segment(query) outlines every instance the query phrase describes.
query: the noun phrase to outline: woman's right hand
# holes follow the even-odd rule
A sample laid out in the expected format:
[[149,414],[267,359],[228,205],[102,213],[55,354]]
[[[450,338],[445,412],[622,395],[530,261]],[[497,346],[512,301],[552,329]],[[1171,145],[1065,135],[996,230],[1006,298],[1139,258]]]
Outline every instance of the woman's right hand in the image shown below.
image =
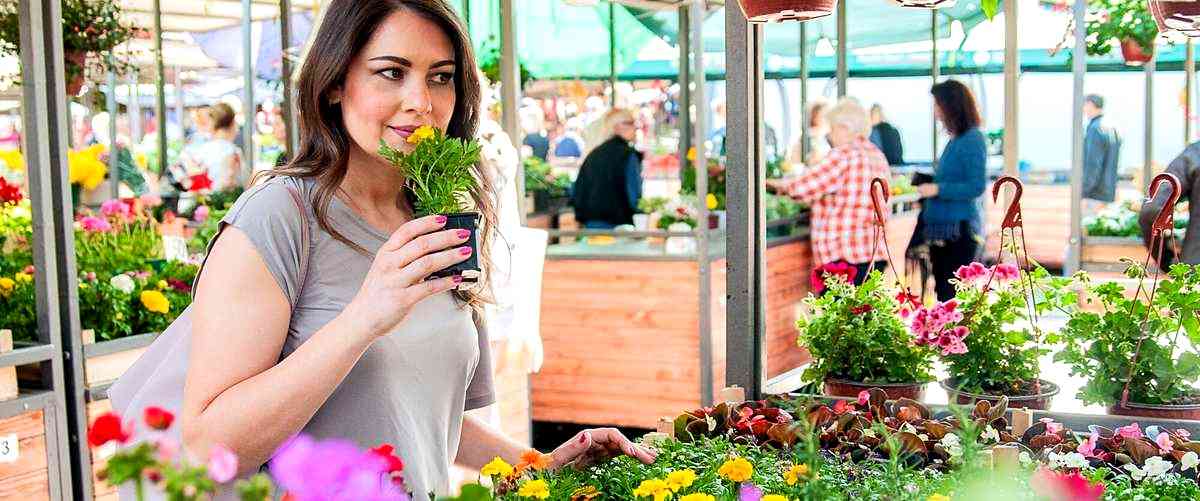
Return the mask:
[[343,312],[342,320],[354,324],[374,339],[390,333],[402,322],[413,307],[427,297],[454,289],[463,280],[459,275],[429,280],[425,280],[433,273],[469,259],[472,249],[464,245],[470,237],[470,230],[443,230],[447,220],[444,216],[433,215],[413,220],[401,226],[378,251],[359,291]]

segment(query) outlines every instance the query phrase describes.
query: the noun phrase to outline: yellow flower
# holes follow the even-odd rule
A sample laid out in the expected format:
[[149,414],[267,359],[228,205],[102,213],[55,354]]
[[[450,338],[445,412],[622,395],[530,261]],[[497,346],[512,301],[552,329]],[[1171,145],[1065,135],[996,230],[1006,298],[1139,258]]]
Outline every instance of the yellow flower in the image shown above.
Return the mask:
[[143,306],[149,311],[163,314],[167,314],[170,309],[170,303],[167,297],[160,292],[155,290],[145,290],[140,295],[140,300]]
[[434,128],[430,126],[421,126],[414,131],[407,139],[407,143],[412,144],[416,144],[424,140],[434,136],[435,132]]
[[718,204],[718,200],[714,194],[710,193],[706,195],[706,205],[709,210],[713,210],[717,208]]
[[693,146],[688,149],[686,155],[686,159],[690,162],[694,162],[697,155],[696,148]]
[[716,501],[713,495],[702,493],[694,493],[681,497],[679,501]]
[[927,501],[951,501],[951,498],[948,496],[940,494],[933,494],[927,498]]
[[24,171],[25,165],[23,154],[18,149],[6,149],[4,150],[0,150],[0,161],[7,165],[9,169],[16,171]]
[[32,275],[23,272],[19,272],[14,274],[14,277],[17,283],[32,283],[33,279]]
[[697,478],[697,474],[692,469],[687,469],[669,473],[666,479],[669,488],[674,492],[678,492],[682,489],[691,486]]
[[159,290],[163,290],[168,289],[169,285],[165,280],[159,280],[156,285],[156,286]]
[[513,473],[513,467],[498,457],[495,458],[481,469],[481,474],[490,477],[507,477]]
[[0,277],[0,295],[7,297],[12,291],[15,287],[16,283],[13,279],[6,277]]
[[740,457],[736,457],[728,460],[718,469],[718,473],[721,477],[736,483],[744,482],[750,479],[753,473],[753,465],[746,459]]
[[68,152],[69,176],[69,183],[78,184],[85,189],[90,190],[94,189],[103,181],[107,171],[107,166],[98,158],[104,151],[103,145],[96,145],[84,149]]
[[787,485],[792,486],[796,485],[799,481],[804,480],[807,478],[811,470],[807,464],[793,465],[789,470],[784,473],[784,477]]
[[529,498],[544,499],[548,498],[550,494],[548,485],[545,480],[538,479],[538,480],[529,481],[521,485],[518,491],[518,495]]
[[148,163],[148,158],[145,152],[139,152],[134,156],[134,160],[137,166],[141,169],[147,169]]
[[669,498],[672,493],[666,481],[659,479],[649,479],[642,482],[638,488],[634,489],[633,494],[636,498],[652,497],[656,501],[662,501]]
[[788,501],[786,497],[782,495],[774,494],[769,494],[762,497],[760,501]]

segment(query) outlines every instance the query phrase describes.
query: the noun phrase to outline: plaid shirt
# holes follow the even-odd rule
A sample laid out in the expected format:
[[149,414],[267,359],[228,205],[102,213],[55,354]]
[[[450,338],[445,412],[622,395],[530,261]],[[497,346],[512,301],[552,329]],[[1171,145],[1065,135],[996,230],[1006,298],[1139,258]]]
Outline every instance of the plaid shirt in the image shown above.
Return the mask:
[[[886,158],[880,150],[866,139],[858,139],[852,143],[833,149],[819,165],[805,170],[790,182],[786,191],[791,197],[809,204],[812,210],[810,237],[816,266],[842,260],[855,264],[867,263],[871,260],[874,241],[874,217],[870,194],[870,183],[875,176],[888,180],[891,174]],[[882,247],[873,258],[877,260],[886,258]]]

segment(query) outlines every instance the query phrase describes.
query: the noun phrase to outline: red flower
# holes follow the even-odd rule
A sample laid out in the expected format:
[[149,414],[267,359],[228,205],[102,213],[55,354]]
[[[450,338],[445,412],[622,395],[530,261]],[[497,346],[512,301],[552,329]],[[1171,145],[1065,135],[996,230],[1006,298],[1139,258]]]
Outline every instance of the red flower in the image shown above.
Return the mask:
[[404,463],[399,457],[394,454],[394,446],[390,444],[382,444],[374,448],[370,449],[370,453],[374,454],[386,460],[388,464],[388,473],[399,473],[403,471],[404,467]]
[[873,310],[873,306],[869,304],[864,304],[859,306],[858,306],[851,309],[851,313],[855,315],[861,315],[865,313],[869,312]]
[[189,284],[181,280],[173,278],[168,278],[166,281],[172,290],[185,293],[191,292],[192,288]]
[[848,406],[847,401],[843,400],[838,400],[832,409],[835,415],[839,415],[843,414],[849,410]]
[[832,275],[842,277],[844,282],[852,284],[857,276],[858,271],[856,267],[847,263],[839,261],[840,262],[827,263],[813,270],[810,279],[810,285],[814,293],[821,294],[826,289],[825,280],[826,277]]
[[123,426],[120,416],[113,412],[107,412],[96,419],[92,424],[88,431],[88,442],[93,447],[99,447],[111,441],[116,441],[123,444],[129,440],[132,430],[130,426]]
[[165,430],[170,427],[174,419],[174,417],[172,413],[160,407],[150,406],[145,409],[144,414],[144,419],[147,425],[153,429],[160,430]]
[[908,308],[915,309],[921,306],[920,298],[916,295],[910,294],[905,291],[901,291],[896,296],[896,300],[902,308]]
[[1069,474],[1057,473],[1040,466],[1033,476],[1031,483],[1034,492],[1053,501],[1097,501],[1102,498],[1106,488],[1103,483],[1093,484],[1077,472],[1073,472]]
[[191,185],[188,191],[197,192],[202,190],[211,189],[212,185],[212,181],[206,173],[202,173],[190,176]]
[[2,177],[0,177],[0,205],[7,204],[7,203],[16,204],[20,202],[23,198],[19,185],[9,183]]

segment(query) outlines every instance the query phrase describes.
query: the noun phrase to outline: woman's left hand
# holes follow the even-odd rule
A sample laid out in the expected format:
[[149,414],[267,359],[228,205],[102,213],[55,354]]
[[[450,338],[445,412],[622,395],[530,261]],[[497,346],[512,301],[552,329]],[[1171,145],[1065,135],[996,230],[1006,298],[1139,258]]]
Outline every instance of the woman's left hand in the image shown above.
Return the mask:
[[551,454],[551,468],[555,469],[567,466],[581,468],[622,455],[630,456],[646,464],[653,463],[657,456],[656,452],[631,441],[615,428],[601,428],[582,431],[569,441],[555,449]]
[[930,198],[938,196],[939,190],[937,183],[926,183],[917,186],[917,190],[922,198]]

